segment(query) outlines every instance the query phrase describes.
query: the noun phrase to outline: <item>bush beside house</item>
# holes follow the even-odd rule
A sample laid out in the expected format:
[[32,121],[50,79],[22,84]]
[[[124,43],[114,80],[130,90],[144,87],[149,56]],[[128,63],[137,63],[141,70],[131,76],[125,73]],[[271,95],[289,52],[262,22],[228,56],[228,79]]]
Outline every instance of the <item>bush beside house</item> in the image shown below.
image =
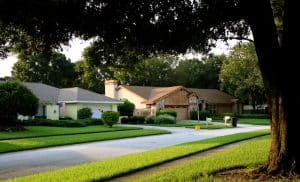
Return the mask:
[[167,114],[160,114],[162,115],[158,115],[155,120],[154,122],[157,124],[175,124],[176,122],[176,118],[174,116]]
[[122,99],[123,103],[123,104],[118,105],[118,110],[121,116],[133,116],[133,113],[135,108],[135,104],[134,104],[127,99]]
[[21,84],[17,82],[5,82],[0,84],[0,130],[6,128],[6,126],[15,126],[17,122],[17,118],[18,114],[29,116],[33,116],[36,114],[38,107],[39,100],[38,99],[31,91]]
[[86,119],[91,118],[92,114],[92,112],[90,108],[81,108],[83,109],[79,109],[77,115],[78,115],[78,119]]
[[170,115],[174,117],[175,119],[177,116],[177,112],[173,110],[167,109],[164,109],[160,110],[158,113],[157,111],[157,116],[162,115]]
[[119,118],[119,113],[114,111],[105,111],[102,115],[102,119],[104,123],[105,124],[109,126],[110,127],[111,127],[118,122]]

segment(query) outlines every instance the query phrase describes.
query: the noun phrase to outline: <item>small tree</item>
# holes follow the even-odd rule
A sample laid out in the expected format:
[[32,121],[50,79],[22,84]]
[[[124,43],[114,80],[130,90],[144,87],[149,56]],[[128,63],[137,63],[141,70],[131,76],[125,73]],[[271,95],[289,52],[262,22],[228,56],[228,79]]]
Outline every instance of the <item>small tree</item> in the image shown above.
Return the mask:
[[38,103],[39,103],[38,99],[31,91],[21,84],[16,82],[5,82],[0,84],[0,124],[0,128],[5,129],[5,127],[13,126],[16,125],[17,117],[18,114],[30,116],[32,116],[36,114],[38,107]]
[[133,110],[134,112],[135,107],[134,103],[131,102],[127,99],[122,99],[122,100],[124,103],[118,106],[118,111],[119,111],[121,116],[132,116],[133,114]]
[[111,127],[118,122],[119,118],[119,113],[114,111],[105,111],[102,115],[102,119],[104,123],[105,124],[109,126],[110,127]]
[[81,108],[83,109],[79,109],[77,115],[78,113],[78,119],[86,119],[91,118],[92,114],[92,112],[90,108]]

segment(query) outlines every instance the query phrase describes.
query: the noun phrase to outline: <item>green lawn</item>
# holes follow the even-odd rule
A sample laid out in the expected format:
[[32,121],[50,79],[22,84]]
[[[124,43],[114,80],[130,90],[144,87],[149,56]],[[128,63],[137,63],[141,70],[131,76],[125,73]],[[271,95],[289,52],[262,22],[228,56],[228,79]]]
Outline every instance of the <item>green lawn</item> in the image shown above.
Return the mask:
[[[262,125],[270,125],[270,119],[261,119],[245,118],[238,118],[237,125],[240,123],[243,124],[247,124]],[[213,120],[213,122],[225,123],[224,122],[223,120]]]
[[187,143],[164,148],[157,149],[150,151],[133,154],[105,160],[101,161],[88,163],[58,170],[15,179],[10,180],[13,181],[52,181],[52,182],[64,180],[65,181],[100,181],[107,180],[114,177],[141,169],[159,164],[168,161],[193,154],[199,152],[207,150],[219,146],[258,136],[266,135],[270,133],[268,130],[261,130],[252,132],[236,134],[226,136],[218,137],[200,141]]
[[140,177],[140,181],[148,182],[155,181],[205,181],[224,181],[224,179],[215,179],[211,174],[218,171],[235,167],[239,167],[243,166],[249,168],[255,167],[259,164],[261,164],[267,160],[267,158],[270,146],[270,135],[265,137],[261,138],[254,141],[248,142],[227,150],[213,154],[211,156],[188,162],[184,164],[174,167],[168,169],[154,174],[149,176]]
[[[203,121],[197,122],[199,121],[187,120],[183,120],[181,121],[177,121],[176,124],[150,124],[154,126],[171,127],[182,127],[191,128],[195,128],[195,125],[199,125],[200,123],[200,128],[203,129],[217,129],[226,128],[226,126],[224,124],[214,123],[207,123]],[[227,127],[231,127],[232,126],[227,126]]]
[[10,139],[29,138],[45,136],[69,135],[74,134],[95,133],[103,132],[116,131],[131,130],[140,129],[142,128],[132,127],[128,127],[114,126],[111,128],[108,127],[103,125],[93,125],[95,126],[79,127],[59,127],[39,126],[28,126],[24,128],[28,129],[24,131],[12,132],[8,132],[4,131],[0,132],[0,140]]
[[71,144],[89,142],[116,139],[134,137],[152,135],[170,133],[164,130],[150,129],[141,129],[139,130],[116,131],[109,132],[95,133],[82,134],[70,135],[51,136],[45,137],[39,137],[19,139],[0,140],[0,153],[32,149],[38,148],[42,148],[51,146],[55,146]]

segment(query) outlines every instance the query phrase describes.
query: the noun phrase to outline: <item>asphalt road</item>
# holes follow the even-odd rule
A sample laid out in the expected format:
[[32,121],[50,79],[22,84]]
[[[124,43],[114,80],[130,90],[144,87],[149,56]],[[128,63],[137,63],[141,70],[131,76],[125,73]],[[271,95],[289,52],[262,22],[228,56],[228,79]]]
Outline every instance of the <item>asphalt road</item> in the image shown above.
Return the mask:
[[4,154],[0,154],[0,180],[42,172],[88,162],[101,160],[118,156],[164,147],[197,140],[201,140],[209,138],[237,133],[269,128],[269,126],[245,125],[239,124],[237,128],[229,128],[213,130],[204,130],[196,131],[192,129],[177,127],[162,127],[140,126],[146,128],[156,128],[168,130],[172,132],[171,134],[149,136],[125,139],[113,140],[80,144],[71,145],[41,149],[30,150],[26,151],[15,152]]

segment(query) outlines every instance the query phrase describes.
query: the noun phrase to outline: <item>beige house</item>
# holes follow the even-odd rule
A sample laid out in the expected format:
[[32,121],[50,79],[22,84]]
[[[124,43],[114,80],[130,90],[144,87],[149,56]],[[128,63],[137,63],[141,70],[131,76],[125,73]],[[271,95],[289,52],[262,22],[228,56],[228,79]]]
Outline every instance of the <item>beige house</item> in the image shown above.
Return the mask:
[[139,114],[146,111],[153,115],[161,109],[170,109],[176,111],[178,119],[188,119],[191,111],[195,110],[199,110],[209,109],[216,113],[233,112],[239,112],[238,99],[235,98],[221,91],[214,89],[200,89],[186,88],[182,86],[164,87],[133,86],[123,85],[118,85],[117,80],[106,80],[105,83],[105,96],[117,99],[121,99],[125,98],[134,103],[136,108],[135,114]]
[[22,84],[32,91],[39,99],[39,107],[36,116],[45,117],[48,119],[57,120],[61,117],[69,117],[73,119],[78,119],[77,114],[78,110],[86,107],[91,109],[92,113],[92,118],[101,118],[102,112],[110,110],[117,111],[117,105],[124,103],[119,100],[107,97],[101,94],[96,93],[88,90],[77,87],[60,89],[52,86],[41,83],[27,82],[23,82]]

